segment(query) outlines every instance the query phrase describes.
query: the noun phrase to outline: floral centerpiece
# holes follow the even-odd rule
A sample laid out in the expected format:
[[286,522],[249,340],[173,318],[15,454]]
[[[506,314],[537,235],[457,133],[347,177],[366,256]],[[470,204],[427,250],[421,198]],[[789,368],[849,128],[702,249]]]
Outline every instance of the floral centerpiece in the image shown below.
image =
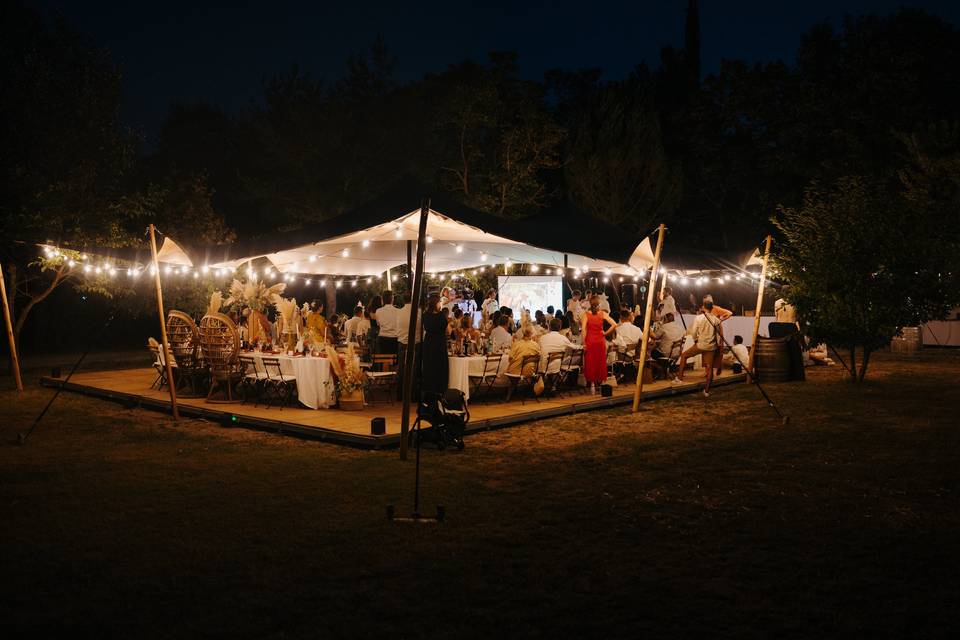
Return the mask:
[[249,313],[247,329],[249,342],[254,343],[259,341],[264,333],[268,339],[270,335],[270,324],[264,313],[270,305],[276,304],[280,300],[286,286],[283,282],[267,287],[263,282],[251,279],[245,282],[234,278],[229,290],[229,297],[222,301],[222,306],[239,312],[244,308],[249,309]]
[[336,385],[339,397],[340,408],[346,410],[361,410],[363,405],[363,389],[366,382],[365,376],[359,365],[358,360],[354,352],[352,344],[349,344],[343,361],[333,347],[328,345],[326,351],[333,370],[337,378]]
[[295,317],[299,315],[296,299],[279,298],[276,303],[276,306],[282,322],[282,335],[285,339],[287,351],[293,351],[297,341],[297,322]]

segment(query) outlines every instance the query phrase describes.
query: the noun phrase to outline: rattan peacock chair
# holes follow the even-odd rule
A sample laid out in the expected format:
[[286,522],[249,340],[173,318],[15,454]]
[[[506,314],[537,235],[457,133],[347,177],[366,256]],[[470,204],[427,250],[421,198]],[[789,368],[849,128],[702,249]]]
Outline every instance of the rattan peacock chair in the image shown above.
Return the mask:
[[[236,325],[228,316],[219,313],[205,315],[201,320],[199,328],[200,347],[206,365],[209,369],[211,382],[207,398],[207,402],[229,402],[240,401],[234,398],[233,388],[243,377],[245,366],[239,361],[240,340]],[[215,398],[213,393],[220,388],[223,396]]]
[[168,313],[167,322],[167,334],[172,353],[179,366],[177,384],[178,391],[185,389],[192,395],[201,395],[204,387],[209,378],[200,350],[200,338],[198,329],[192,318],[186,313],[176,310],[172,310]]

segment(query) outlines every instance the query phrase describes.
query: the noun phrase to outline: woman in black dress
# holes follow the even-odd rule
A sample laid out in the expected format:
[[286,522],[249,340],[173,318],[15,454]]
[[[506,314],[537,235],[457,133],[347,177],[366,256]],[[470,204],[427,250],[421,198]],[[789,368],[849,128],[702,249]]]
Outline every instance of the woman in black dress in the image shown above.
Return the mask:
[[448,387],[447,323],[446,318],[440,313],[440,297],[436,294],[431,294],[426,301],[423,312],[422,323],[424,334],[422,342],[422,363],[421,392],[425,394],[431,393],[442,394]]

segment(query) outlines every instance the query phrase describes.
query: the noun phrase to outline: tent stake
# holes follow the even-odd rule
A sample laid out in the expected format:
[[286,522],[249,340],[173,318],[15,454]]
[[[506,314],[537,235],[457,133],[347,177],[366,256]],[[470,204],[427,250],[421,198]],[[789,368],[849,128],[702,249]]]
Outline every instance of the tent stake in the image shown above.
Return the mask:
[[15,379],[16,387],[18,392],[23,392],[23,386],[17,350],[13,332],[11,314],[5,284],[5,277],[3,274],[2,265],[0,265],[0,296],[2,296],[6,330],[9,344],[11,363]]
[[759,282],[751,345],[749,353],[748,372],[748,379],[754,368],[754,364],[760,321],[764,290],[772,237],[771,235],[767,235],[765,241],[765,248],[760,278]]
[[[420,213],[417,246],[417,256],[412,289],[410,316],[407,346],[404,357],[403,400],[401,419],[400,457],[402,461],[407,459],[407,441],[408,437],[411,400],[413,386],[414,360],[416,344],[417,314],[421,299],[426,238],[426,230],[430,207],[430,199],[425,197],[422,201]],[[408,262],[410,257],[410,241],[408,241]]]
[[168,387],[171,402],[172,414],[174,421],[179,420],[176,392],[176,383],[173,376],[172,364],[166,328],[165,314],[164,314],[160,273],[155,235],[155,226],[150,224],[149,229],[152,257],[155,276],[155,285],[157,297],[157,305],[160,321],[161,333]]
[[653,301],[658,273],[663,242],[666,226],[661,223],[658,229],[658,236],[654,259],[654,263],[651,268],[644,319],[643,335],[635,389],[632,409],[634,413],[638,411],[641,398],[643,382],[643,375],[648,345]]

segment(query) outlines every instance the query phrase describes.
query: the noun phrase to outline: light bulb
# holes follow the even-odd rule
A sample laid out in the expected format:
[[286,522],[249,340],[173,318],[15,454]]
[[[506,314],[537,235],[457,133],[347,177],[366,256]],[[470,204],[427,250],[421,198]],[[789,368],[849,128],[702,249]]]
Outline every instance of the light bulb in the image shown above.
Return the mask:
[[369,247],[370,245],[370,240],[368,239],[364,239],[362,242],[362,247],[365,248]]

